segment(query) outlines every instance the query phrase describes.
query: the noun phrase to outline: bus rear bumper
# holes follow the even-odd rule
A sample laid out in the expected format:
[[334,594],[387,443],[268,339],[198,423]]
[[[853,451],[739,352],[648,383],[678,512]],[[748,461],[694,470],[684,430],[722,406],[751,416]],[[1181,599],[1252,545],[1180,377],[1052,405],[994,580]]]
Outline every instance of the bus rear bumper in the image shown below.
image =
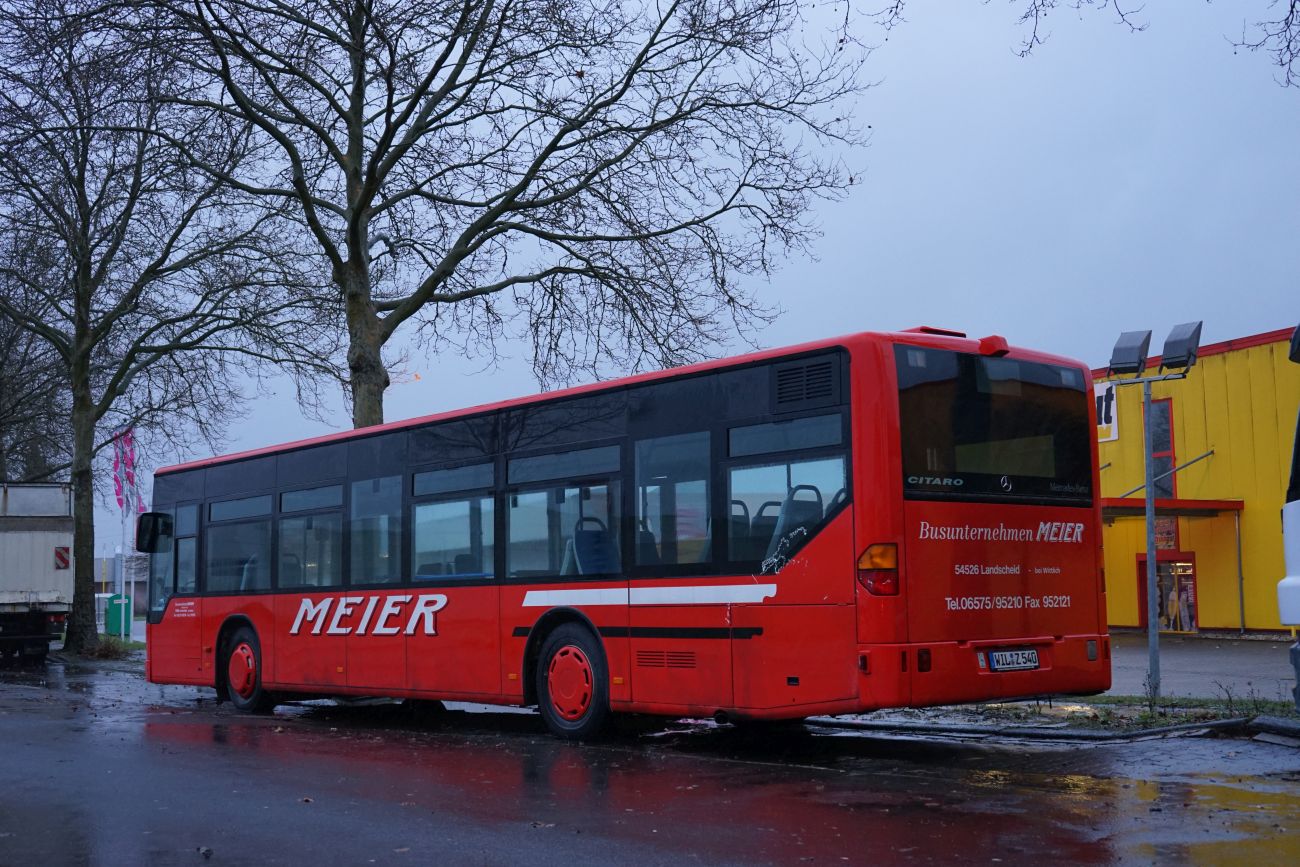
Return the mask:
[[[894,645],[863,645],[859,647],[860,698],[865,709],[907,706],[918,707],[969,702],[1023,698],[1051,694],[1090,694],[1108,690],[1111,682],[1109,636],[1105,634],[1033,637],[957,642],[943,642]],[[1033,651],[1013,655],[1016,664],[1028,666],[1032,661],[1037,665],[1017,670],[1000,670],[993,655],[1006,651]]]

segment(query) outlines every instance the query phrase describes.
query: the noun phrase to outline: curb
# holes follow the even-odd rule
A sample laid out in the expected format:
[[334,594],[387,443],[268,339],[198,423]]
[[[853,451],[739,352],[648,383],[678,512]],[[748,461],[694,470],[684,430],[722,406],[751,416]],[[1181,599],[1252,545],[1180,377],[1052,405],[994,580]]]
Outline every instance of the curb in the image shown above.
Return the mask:
[[1264,732],[1292,738],[1300,738],[1300,720],[1294,720],[1271,716],[1258,716],[1251,721],[1249,729],[1253,732]]
[[[1253,730],[1255,721],[1248,717],[1183,724],[1120,732],[1114,731],[1071,729],[1053,729],[1030,727],[996,727],[877,721],[840,720],[824,717],[813,717],[809,722],[820,726],[868,731],[937,735],[971,735],[1048,741],[1104,743],[1125,742],[1185,732],[1210,730],[1227,733]],[[1300,736],[1300,724],[1292,725],[1289,721],[1276,718],[1260,718],[1276,720],[1288,727],[1275,732],[1294,737]]]

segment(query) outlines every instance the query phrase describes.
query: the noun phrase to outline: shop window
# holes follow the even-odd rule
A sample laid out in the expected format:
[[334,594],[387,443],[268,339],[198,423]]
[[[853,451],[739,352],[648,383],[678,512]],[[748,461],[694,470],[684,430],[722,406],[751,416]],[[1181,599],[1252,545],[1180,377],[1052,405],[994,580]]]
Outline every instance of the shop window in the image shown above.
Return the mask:
[[1172,498],[1176,496],[1176,476],[1172,472],[1176,464],[1175,456],[1172,417],[1172,399],[1163,399],[1152,402],[1150,419],[1153,443],[1153,467],[1156,480],[1154,484],[1155,496],[1159,498]]

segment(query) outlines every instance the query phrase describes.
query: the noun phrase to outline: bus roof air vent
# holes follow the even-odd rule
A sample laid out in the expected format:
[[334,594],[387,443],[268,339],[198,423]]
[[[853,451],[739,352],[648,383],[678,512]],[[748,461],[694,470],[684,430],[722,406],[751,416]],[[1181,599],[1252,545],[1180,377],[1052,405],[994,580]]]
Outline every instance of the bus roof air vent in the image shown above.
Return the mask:
[[931,326],[919,326],[914,328],[904,329],[904,333],[917,333],[964,338],[968,336],[965,332],[949,329],[940,328]]
[[823,357],[811,360],[778,365],[773,368],[773,407],[775,411],[784,412],[838,405],[841,401],[839,383],[839,366],[835,357]]
[[999,357],[1007,355],[1010,350],[1007,340],[1003,337],[998,335],[990,335],[979,340],[979,351],[981,355]]

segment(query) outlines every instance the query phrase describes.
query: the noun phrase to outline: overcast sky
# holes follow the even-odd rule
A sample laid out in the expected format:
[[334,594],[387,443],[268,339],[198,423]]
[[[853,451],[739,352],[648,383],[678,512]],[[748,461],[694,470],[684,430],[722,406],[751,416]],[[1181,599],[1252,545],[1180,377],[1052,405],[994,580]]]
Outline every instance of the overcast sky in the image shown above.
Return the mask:
[[[1059,352],[1099,366],[1120,330],[1151,328],[1155,348],[1175,323],[1204,319],[1203,343],[1295,325],[1300,318],[1297,260],[1300,256],[1300,90],[1281,88],[1266,55],[1235,54],[1227,39],[1242,30],[1241,10],[1265,11],[1265,1],[1207,3],[1149,0],[1145,8],[1146,32],[1131,34],[1106,11],[1063,12],[1051,24],[1050,39],[1028,59],[1014,55],[1021,35],[1013,8],[1001,1],[917,2],[909,6],[909,20],[870,57],[867,77],[880,82],[861,98],[856,115],[872,127],[871,147],[847,157],[863,178],[844,201],[820,206],[816,260],[791,260],[767,283],[754,287],[762,300],[785,311],[759,338],[772,347],[862,330],[889,330],[927,324],[1005,336],[1013,343]],[[451,355],[429,357],[410,349],[405,379],[386,393],[386,418],[396,420],[537,391],[522,345],[490,369]],[[249,406],[249,417],[232,427],[229,452],[345,429],[350,415],[340,399],[330,427],[304,417],[287,386]],[[101,509],[96,549],[106,553],[120,542],[120,517]]]

